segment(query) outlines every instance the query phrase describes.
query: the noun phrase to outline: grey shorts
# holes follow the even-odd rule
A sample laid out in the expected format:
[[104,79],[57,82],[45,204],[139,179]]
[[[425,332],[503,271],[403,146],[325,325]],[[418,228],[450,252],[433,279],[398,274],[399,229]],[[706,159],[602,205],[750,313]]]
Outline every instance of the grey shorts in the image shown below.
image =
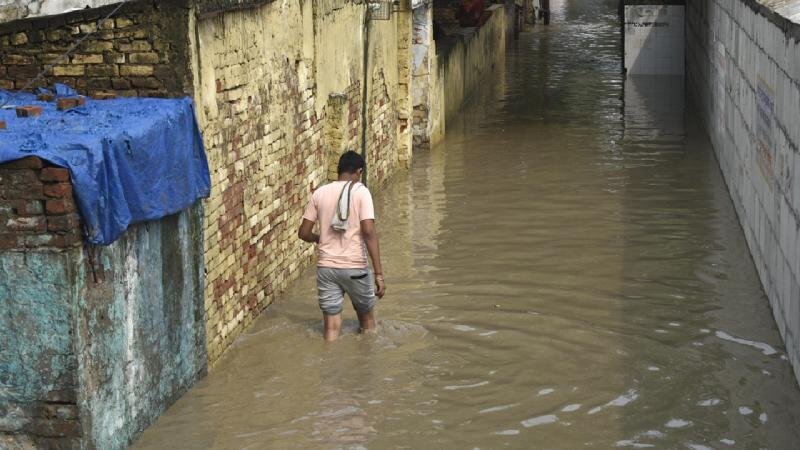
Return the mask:
[[335,315],[342,312],[344,299],[344,293],[347,293],[356,311],[360,313],[366,313],[372,310],[377,300],[375,293],[375,284],[373,274],[368,268],[360,269],[341,269],[317,267],[317,284],[319,305],[324,314]]

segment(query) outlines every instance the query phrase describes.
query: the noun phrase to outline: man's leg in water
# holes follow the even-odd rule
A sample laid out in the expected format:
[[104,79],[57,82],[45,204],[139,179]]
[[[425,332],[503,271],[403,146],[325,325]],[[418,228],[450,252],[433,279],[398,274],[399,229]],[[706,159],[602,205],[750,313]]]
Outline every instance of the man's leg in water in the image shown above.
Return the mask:
[[340,313],[338,314],[323,314],[324,322],[324,340],[327,342],[331,342],[335,340],[339,337],[341,331],[342,319],[342,314]]
[[362,313],[357,311],[357,314],[360,325],[360,333],[372,333],[376,332],[376,324],[374,314],[374,312],[372,311]]

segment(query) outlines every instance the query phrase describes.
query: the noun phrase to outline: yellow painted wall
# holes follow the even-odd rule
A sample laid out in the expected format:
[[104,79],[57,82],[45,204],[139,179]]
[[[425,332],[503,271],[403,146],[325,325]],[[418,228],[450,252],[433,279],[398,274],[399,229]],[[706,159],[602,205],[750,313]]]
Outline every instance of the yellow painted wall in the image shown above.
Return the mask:
[[444,108],[445,119],[451,118],[459,112],[464,103],[479,84],[491,79],[488,75],[500,64],[504,64],[507,35],[507,18],[502,5],[494,5],[490,8],[493,12],[491,18],[478,30],[475,35],[456,45],[439,64],[438,83],[441,83],[442,101]]
[[[192,19],[192,60],[198,117],[205,142],[212,175],[212,193],[206,204],[206,303],[208,355],[212,364],[251,321],[284,290],[313,259],[313,247],[295,237],[304,208],[313,189],[329,180],[331,165],[342,150],[350,148],[360,151],[361,101],[362,96],[365,4],[348,0],[288,0],[241,11],[227,12],[213,17]],[[392,20],[369,22],[369,92],[367,98],[367,161],[373,190],[401,166],[400,154],[410,157],[407,150],[399,151],[402,141],[398,126],[400,97],[398,48],[404,28],[398,26],[401,14],[395,13]]]

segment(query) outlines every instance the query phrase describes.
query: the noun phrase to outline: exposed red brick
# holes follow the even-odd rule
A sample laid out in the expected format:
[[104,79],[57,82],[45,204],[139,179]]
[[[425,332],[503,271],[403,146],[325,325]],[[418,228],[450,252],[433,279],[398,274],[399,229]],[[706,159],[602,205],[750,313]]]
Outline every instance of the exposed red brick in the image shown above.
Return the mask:
[[78,228],[74,228],[63,233],[54,235],[51,243],[52,246],[60,248],[65,248],[78,245],[82,243],[82,237],[80,232]]
[[49,102],[54,100],[55,96],[51,93],[41,93],[37,95],[37,100],[42,101]]
[[72,188],[71,184],[67,183],[58,183],[54,184],[48,184],[43,187],[43,191],[44,195],[48,197],[59,198],[67,197],[72,195]]
[[56,104],[59,111],[69,110],[78,106],[78,99],[75,97],[66,97],[57,99]]
[[77,402],[77,395],[75,391],[76,390],[68,389],[66,390],[56,390],[48,392],[45,396],[45,400],[49,402],[58,403],[69,403],[73,404]]
[[17,117],[36,117],[40,116],[43,110],[41,106],[28,105],[24,105],[26,106],[21,106],[16,108]]
[[44,210],[41,200],[18,200],[14,202],[14,206],[13,208],[16,215],[23,216],[32,216],[39,215],[43,214]]
[[30,248],[45,247],[56,246],[53,242],[57,235],[44,233],[38,233],[34,234],[20,234],[19,239],[18,245],[22,248]]
[[0,121],[0,130],[8,128],[7,127],[7,125],[5,121],[1,120]]
[[[39,185],[40,183],[36,171],[23,169],[10,169],[0,172],[0,186],[5,190],[4,194],[11,191],[24,190],[32,186]],[[12,199],[15,197],[7,197],[6,198]]]
[[81,435],[82,430],[80,422],[76,420],[53,420],[36,418],[26,425],[26,431],[37,436],[46,437],[79,436]]
[[108,92],[94,92],[91,97],[96,100],[107,100],[114,99],[116,98],[116,94]]
[[35,216],[31,217],[13,217],[7,220],[6,225],[5,223],[7,229],[13,231],[20,231],[43,232],[46,230],[46,221],[44,216]]
[[43,191],[43,185],[40,183],[24,185],[9,185],[0,183],[0,199],[13,200],[43,200],[45,197]]
[[7,249],[13,249],[18,248],[18,239],[19,235],[11,233],[0,234],[0,249],[6,250]]
[[70,180],[70,174],[68,169],[55,167],[47,167],[42,170],[40,174],[40,180],[47,182],[66,182]]
[[66,198],[62,199],[52,200],[47,200],[45,204],[45,210],[46,214],[51,215],[59,215],[64,214],[71,213],[76,211],[76,206],[74,202],[71,198]]
[[78,215],[73,213],[59,216],[47,216],[47,230],[51,232],[55,232],[68,231],[77,228],[79,223],[79,219]]
[[0,165],[0,169],[39,169],[43,167],[43,161],[38,157],[32,156],[5,163],[5,164]]

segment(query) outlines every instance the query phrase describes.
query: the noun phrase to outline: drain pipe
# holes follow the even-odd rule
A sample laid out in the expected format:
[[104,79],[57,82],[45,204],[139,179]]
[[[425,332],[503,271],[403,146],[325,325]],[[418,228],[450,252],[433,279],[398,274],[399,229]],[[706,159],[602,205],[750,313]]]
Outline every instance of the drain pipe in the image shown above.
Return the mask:
[[367,186],[368,176],[368,166],[366,138],[367,124],[367,105],[368,83],[369,43],[369,28],[370,2],[365,2],[365,7],[363,28],[364,38],[363,42],[364,47],[363,52],[363,79],[362,88],[361,111],[361,154],[365,161],[365,169],[363,175],[363,183]]

